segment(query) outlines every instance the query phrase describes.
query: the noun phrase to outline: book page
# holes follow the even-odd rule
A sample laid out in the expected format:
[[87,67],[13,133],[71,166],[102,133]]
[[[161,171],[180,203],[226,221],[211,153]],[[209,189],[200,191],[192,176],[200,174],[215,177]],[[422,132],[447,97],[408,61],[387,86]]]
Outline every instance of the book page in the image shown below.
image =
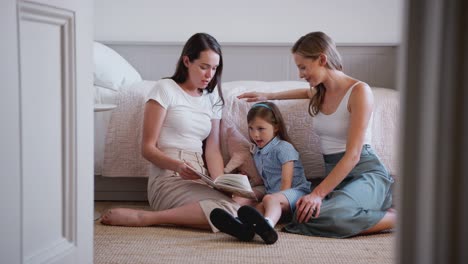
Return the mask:
[[235,194],[240,196],[257,200],[256,196],[250,185],[247,175],[237,174],[227,174],[219,176],[215,181],[209,176],[199,172],[192,168],[193,167],[188,166],[192,171],[199,175],[202,180],[209,185],[216,189],[224,191],[230,193]]
[[257,198],[253,190],[247,190],[231,186],[221,185],[216,185],[215,189],[221,190],[232,194],[247,198],[256,200],[257,202]]
[[223,185],[227,186],[231,186],[247,190],[251,190],[251,186],[247,176],[246,175],[238,174],[225,174],[221,176],[220,176],[213,181],[218,185],[222,184]]
[[217,186],[216,185],[211,177],[202,173],[187,165],[187,167],[199,176],[200,176],[201,179],[209,185],[213,187]]

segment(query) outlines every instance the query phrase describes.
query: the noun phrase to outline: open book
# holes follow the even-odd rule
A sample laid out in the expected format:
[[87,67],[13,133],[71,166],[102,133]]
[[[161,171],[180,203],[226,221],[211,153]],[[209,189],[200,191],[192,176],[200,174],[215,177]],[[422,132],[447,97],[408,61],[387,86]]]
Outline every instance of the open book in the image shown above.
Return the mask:
[[246,175],[238,174],[225,174],[218,177],[214,180],[209,176],[199,172],[189,166],[188,167],[194,172],[201,177],[201,179],[209,185],[216,189],[226,192],[234,194],[240,196],[252,199],[257,200],[257,198],[254,192],[251,187],[250,183]]

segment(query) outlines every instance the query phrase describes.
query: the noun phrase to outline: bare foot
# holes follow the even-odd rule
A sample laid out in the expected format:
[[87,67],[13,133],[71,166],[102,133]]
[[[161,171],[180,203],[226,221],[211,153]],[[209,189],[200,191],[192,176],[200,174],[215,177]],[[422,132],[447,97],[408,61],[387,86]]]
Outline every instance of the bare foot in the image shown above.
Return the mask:
[[147,226],[151,225],[147,220],[147,214],[152,212],[142,210],[138,210],[126,208],[114,208],[110,209],[101,216],[101,223],[106,225],[127,226]]

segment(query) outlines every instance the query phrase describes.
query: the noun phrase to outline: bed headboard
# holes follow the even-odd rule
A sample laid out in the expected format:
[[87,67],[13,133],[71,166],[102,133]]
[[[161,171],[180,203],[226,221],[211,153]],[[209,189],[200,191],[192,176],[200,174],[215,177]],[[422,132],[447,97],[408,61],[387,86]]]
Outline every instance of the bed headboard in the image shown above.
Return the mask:
[[[290,52],[292,44],[258,43],[221,43],[223,51],[224,64],[223,81],[254,80],[266,81],[299,80],[297,69]],[[396,88],[396,67],[398,46],[393,44],[374,45],[366,44],[362,45],[354,44],[340,44],[338,49],[343,58],[344,70],[347,74],[366,82],[371,86],[392,88]],[[183,43],[159,43],[153,42],[149,43],[137,42],[102,42],[115,50],[132,64],[139,72],[144,80],[155,80],[172,75],[178,58],[183,47]]]

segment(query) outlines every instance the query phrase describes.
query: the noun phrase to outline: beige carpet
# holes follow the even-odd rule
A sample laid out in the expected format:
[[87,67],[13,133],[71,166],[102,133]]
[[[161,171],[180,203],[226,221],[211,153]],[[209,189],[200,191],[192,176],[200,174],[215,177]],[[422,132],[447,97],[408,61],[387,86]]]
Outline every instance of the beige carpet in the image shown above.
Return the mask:
[[[95,224],[94,263],[214,263],[218,264],[231,263],[304,263],[324,264],[329,263],[337,264],[342,263],[377,263],[381,264],[394,262],[394,251],[395,233],[386,233],[368,236],[360,236],[348,239],[333,239],[314,237],[309,237],[279,232],[279,239],[274,245],[265,245],[258,236],[251,243],[241,242],[222,233],[213,234],[207,231],[170,227],[116,227],[101,225],[97,220]],[[118,203],[96,202],[96,210],[102,211],[110,207],[122,206],[134,208],[148,208],[145,203]]]

